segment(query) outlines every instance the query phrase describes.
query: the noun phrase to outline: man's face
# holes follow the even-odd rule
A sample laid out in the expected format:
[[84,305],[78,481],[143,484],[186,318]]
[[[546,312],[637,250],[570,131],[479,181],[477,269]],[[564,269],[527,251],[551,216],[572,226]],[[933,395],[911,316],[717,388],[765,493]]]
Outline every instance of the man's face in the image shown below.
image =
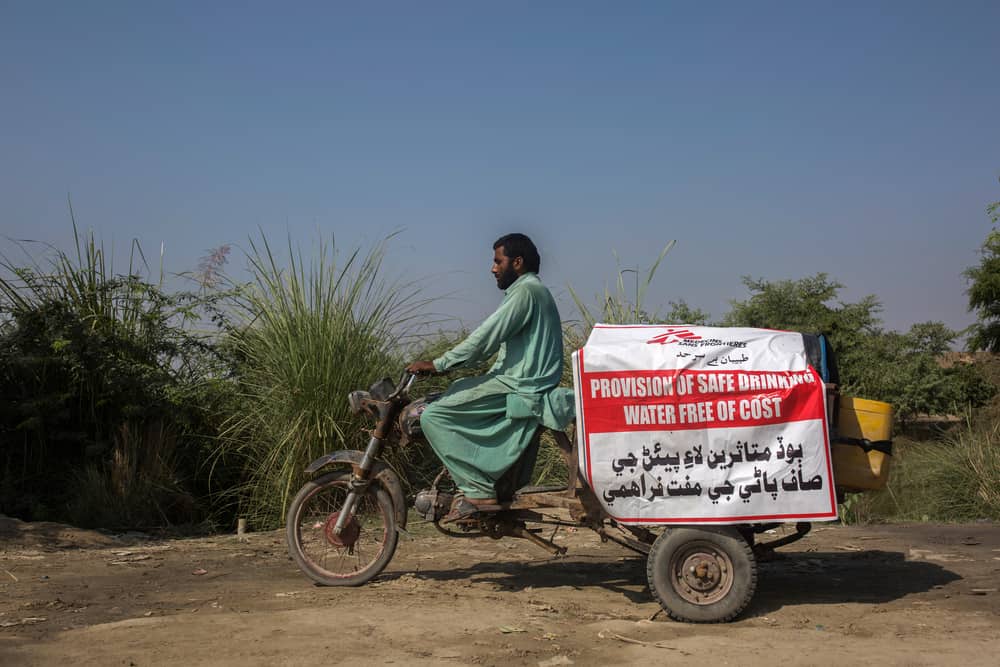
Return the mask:
[[519,257],[513,258],[507,257],[504,253],[504,247],[501,246],[494,249],[494,254],[493,265],[491,271],[495,278],[499,289],[505,290],[516,281],[520,274],[519,269],[523,264],[523,259]]

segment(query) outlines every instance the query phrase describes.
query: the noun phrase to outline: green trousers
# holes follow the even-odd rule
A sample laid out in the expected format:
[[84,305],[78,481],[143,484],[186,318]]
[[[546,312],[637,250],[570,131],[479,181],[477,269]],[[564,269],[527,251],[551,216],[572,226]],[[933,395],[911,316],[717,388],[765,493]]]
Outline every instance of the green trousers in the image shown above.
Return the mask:
[[431,446],[449,471],[458,488],[470,498],[496,498],[495,483],[518,459],[529,445],[539,422],[534,418],[513,419],[507,416],[507,397],[512,391],[493,376],[461,378],[453,383],[443,395],[427,407],[420,417],[421,427]]

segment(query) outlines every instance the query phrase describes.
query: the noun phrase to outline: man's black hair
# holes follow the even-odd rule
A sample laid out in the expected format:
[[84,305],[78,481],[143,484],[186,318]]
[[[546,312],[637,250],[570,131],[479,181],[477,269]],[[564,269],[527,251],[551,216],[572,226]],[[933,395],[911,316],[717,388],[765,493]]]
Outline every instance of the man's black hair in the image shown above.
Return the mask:
[[523,259],[525,271],[538,273],[540,268],[540,256],[534,244],[528,236],[520,233],[512,233],[501,237],[493,245],[494,249],[502,247],[504,256],[513,259],[520,256]]

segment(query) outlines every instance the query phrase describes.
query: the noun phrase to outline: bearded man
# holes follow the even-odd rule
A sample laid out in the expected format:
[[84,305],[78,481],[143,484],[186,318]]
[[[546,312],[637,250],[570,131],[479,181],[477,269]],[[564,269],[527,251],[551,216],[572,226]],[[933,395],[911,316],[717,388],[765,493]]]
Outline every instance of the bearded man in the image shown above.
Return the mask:
[[460,492],[445,522],[471,517],[481,512],[499,511],[496,484],[529,447],[539,426],[562,429],[571,421],[574,409],[572,390],[557,389],[563,373],[562,327],[555,301],[538,277],[540,258],[534,243],[524,234],[513,233],[495,241],[492,271],[499,289],[506,291],[501,306],[462,342],[433,361],[415,361],[406,368],[411,373],[445,372],[459,367],[475,365],[497,354],[496,361],[485,375],[456,380],[441,397],[429,404],[420,417],[421,428],[431,445],[448,470]]

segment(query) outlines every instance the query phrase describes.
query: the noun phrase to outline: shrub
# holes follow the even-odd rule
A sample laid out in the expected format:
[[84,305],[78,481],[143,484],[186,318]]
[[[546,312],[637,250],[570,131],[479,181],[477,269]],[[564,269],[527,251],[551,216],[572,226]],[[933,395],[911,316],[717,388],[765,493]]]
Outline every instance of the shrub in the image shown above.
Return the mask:
[[[0,433],[4,445],[0,457],[5,482],[0,492],[0,511],[31,519],[76,517],[78,524],[137,527],[190,520],[203,491],[196,480],[204,433],[212,431],[204,406],[212,403],[206,378],[217,361],[210,341],[192,329],[204,297],[188,293],[166,294],[161,283],[148,281],[149,270],[138,244],[134,242],[127,274],[116,274],[91,233],[81,240],[74,225],[76,257],[56,250],[23,266],[3,257],[0,266]],[[163,442],[172,442],[168,458],[153,456]],[[187,498],[182,511],[175,501],[178,494]]]

